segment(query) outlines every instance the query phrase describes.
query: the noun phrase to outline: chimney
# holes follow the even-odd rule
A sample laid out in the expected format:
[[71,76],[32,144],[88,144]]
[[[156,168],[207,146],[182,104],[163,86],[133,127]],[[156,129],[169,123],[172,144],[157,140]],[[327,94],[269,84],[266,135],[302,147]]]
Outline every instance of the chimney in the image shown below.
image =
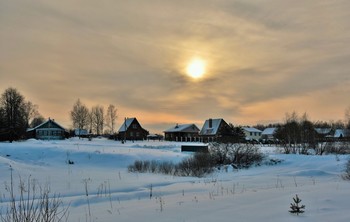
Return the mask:
[[209,128],[212,128],[212,119],[210,117],[209,122]]

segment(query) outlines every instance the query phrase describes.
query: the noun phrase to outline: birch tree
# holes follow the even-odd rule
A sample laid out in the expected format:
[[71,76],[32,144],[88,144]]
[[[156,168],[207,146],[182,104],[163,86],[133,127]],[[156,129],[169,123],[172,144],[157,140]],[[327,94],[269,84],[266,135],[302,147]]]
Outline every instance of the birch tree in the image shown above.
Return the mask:
[[[84,128],[88,127],[88,123],[89,111],[87,107],[78,99],[74,105],[73,104],[73,109],[70,114],[71,114],[71,119],[74,127],[80,130],[84,129]],[[80,134],[79,132],[79,136],[80,138]]]
[[111,104],[108,107],[107,112],[105,118],[106,122],[106,126],[108,129],[107,133],[112,134],[110,135],[114,134],[115,130],[115,126],[117,118],[117,110],[115,106]]
[[97,135],[101,135],[103,133],[104,123],[104,109],[102,106],[98,105],[93,107],[92,106],[91,112],[92,126],[93,130]]

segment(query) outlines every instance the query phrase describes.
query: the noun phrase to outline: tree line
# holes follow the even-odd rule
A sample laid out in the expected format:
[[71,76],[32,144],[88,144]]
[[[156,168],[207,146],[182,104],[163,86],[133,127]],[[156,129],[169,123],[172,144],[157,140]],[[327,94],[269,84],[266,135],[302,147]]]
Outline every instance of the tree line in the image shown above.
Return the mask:
[[94,106],[90,109],[78,99],[73,106],[73,110],[69,113],[73,124],[73,127],[79,130],[88,129],[90,133],[97,135],[107,134],[111,135],[115,134],[115,130],[117,117],[117,109],[114,105],[110,104],[107,109],[106,114],[105,114],[103,106],[99,105]]
[[15,140],[19,140],[24,138],[27,128],[33,127],[37,125],[43,123],[44,119],[38,110],[38,106],[34,104],[30,101],[27,101],[23,95],[21,95],[17,89],[10,87],[3,92],[0,99],[0,140],[7,140],[11,142]]
[[[0,99],[0,140],[6,140],[11,141],[24,139],[27,128],[33,128],[44,122],[45,118],[39,113],[37,105],[26,99],[17,89],[10,87],[3,92]],[[308,116],[305,112],[301,117],[295,112],[286,114],[284,123],[264,125],[257,125],[256,128],[261,129],[268,127],[277,127],[275,134],[275,138],[284,143],[289,147],[294,147],[302,145],[304,147],[315,147],[322,138],[315,133],[315,128],[350,129],[350,105],[345,112],[345,121],[327,122],[320,121],[314,122],[310,121]],[[117,109],[114,105],[110,104],[105,113],[103,105],[96,105],[89,109],[79,98],[74,104],[70,114],[73,127],[77,129],[86,129],[91,133],[97,135],[107,134],[111,135],[115,134],[116,129]],[[241,142],[245,136],[240,127],[234,127],[231,123],[229,127],[223,131],[222,142]]]
[[[0,101],[0,141],[8,141],[12,142],[18,140],[26,139],[26,130],[29,128],[33,128],[45,122],[45,119],[38,110],[38,106],[25,98],[16,88],[9,87],[1,94]],[[71,119],[74,127],[78,129],[89,129],[89,132],[98,135],[107,134],[111,135],[115,133],[115,127],[117,116],[117,108],[113,105],[109,105],[107,109],[106,115],[104,115],[104,107],[99,105],[93,106],[90,111],[79,99],[73,106],[73,110],[71,112]]]
[[[342,136],[347,138],[336,138],[340,141],[347,142],[343,139],[349,140],[350,132],[350,106],[345,112],[345,121],[333,121],[329,122],[319,121],[313,122],[309,120],[307,112],[300,116],[295,111],[291,113],[286,113],[284,123],[271,125],[265,127],[275,127],[276,129],[274,135],[275,141],[283,146],[285,150],[285,153],[301,153],[306,154],[311,149],[315,150],[317,155],[318,154],[322,155],[326,150],[333,149],[333,143],[332,147],[326,147],[335,141],[333,137],[335,130],[339,129],[343,130],[348,133]],[[264,128],[264,126],[260,125],[259,124],[258,128]]]

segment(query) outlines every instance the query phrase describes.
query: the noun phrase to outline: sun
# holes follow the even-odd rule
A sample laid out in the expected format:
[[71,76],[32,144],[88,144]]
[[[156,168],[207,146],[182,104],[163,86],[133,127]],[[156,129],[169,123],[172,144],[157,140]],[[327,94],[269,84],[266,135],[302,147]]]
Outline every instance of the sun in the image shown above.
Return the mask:
[[187,75],[194,79],[199,79],[203,77],[205,73],[205,70],[206,66],[205,61],[199,58],[194,58],[194,59],[190,61],[190,62],[187,66],[186,71]]

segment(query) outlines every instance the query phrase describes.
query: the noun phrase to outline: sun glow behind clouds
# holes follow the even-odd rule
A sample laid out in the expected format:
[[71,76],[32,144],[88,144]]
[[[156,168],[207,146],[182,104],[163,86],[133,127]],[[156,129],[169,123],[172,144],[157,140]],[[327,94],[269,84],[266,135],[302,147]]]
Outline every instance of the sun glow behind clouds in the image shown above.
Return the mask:
[[187,66],[186,71],[187,75],[194,79],[197,79],[202,78],[205,73],[206,64],[205,61],[199,58],[195,58],[190,61],[190,62]]

